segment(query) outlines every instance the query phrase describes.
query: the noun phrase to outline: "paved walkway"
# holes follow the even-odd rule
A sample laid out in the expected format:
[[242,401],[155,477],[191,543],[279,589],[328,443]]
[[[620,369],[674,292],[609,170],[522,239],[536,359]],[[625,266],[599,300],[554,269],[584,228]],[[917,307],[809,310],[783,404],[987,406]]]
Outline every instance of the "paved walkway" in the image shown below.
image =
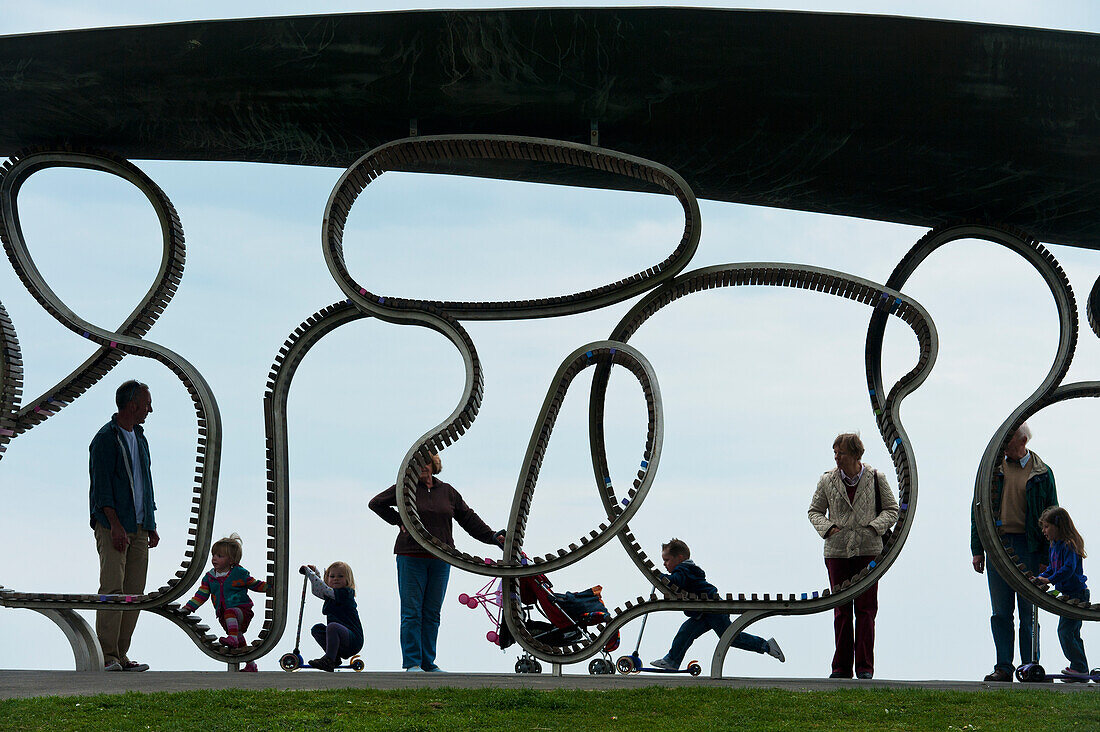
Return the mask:
[[627,676],[552,675],[480,674],[423,674],[364,672],[327,673],[314,671],[242,673],[216,672],[175,672],[109,673],[58,671],[6,671],[0,671],[0,699],[56,695],[120,694],[126,692],[164,692],[223,688],[301,690],[356,688],[382,689],[451,687],[455,688],[620,689],[650,686],[683,686],[698,685],[735,688],[774,688],[795,691],[822,691],[850,687],[911,688],[978,692],[999,689],[1051,690],[1058,692],[1100,693],[1100,684],[1019,684],[929,680],[925,681],[844,681],[821,679],[769,679],[731,678],[712,680],[707,677],[692,678],[685,675],[644,674]]

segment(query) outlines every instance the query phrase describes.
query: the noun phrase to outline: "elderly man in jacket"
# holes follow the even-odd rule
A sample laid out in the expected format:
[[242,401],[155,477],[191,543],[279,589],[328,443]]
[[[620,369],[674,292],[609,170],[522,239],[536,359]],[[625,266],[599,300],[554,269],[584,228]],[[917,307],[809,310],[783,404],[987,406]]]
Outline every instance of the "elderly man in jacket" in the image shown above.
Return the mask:
[[[116,390],[115,400],[118,411],[96,434],[89,447],[90,497],[91,526],[94,531],[100,563],[100,595],[140,595],[144,593],[148,563],[148,550],[159,543],[154,516],[155,507],[148,444],[141,425],[152,411],[151,393],[145,384],[132,380],[124,383]],[[127,654],[139,611],[98,610],[96,618],[96,632],[103,652],[106,671],[146,671],[149,665],[130,660]]]
[[[999,517],[1004,540],[1030,572],[1038,574],[1049,553],[1049,545],[1040,528],[1039,517],[1046,508],[1058,504],[1053,472],[1028,446],[1032,432],[1025,422],[1019,428],[1005,447],[1003,461],[994,472],[991,490],[991,505],[994,515]],[[1033,606],[1017,594],[991,565],[987,577],[992,609],[991,628],[996,650],[996,662],[993,672],[985,677],[985,681],[1012,682],[1015,668],[1013,664],[1014,604],[1018,607],[1020,617],[1019,642],[1022,663],[1038,662],[1038,658],[1032,658]],[[971,524],[972,564],[976,572],[981,573],[986,569],[985,550],[977,534],[975,513],[972,507]]]

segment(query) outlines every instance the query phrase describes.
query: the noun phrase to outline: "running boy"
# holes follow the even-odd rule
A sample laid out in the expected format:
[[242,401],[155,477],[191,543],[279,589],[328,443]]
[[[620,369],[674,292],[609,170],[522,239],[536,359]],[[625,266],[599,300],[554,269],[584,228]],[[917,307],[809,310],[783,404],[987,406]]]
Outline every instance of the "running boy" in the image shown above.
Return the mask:
[[[692,643],[709,629],[713,631],[720,637],[731,623],[728,613],[710,613],[698,611],[684,611],[688,618],[682,625],[674,638],[670,651],[664,657],[653,662],[653,667],[673,670],[678,669]],[[716,596],[718,592],[715,586],[706,581],[704,570],[690,560],[690,550],[684,541],[674,538],[662,546],[662,559],[664,566],[669,573],[666,577],[682,591],[707,596]],[[741,632],[733,640],[731,645],[740,649],[770,655],[781,662],[785,662],[785,656],[774,638],[765,640],[757,636]]]

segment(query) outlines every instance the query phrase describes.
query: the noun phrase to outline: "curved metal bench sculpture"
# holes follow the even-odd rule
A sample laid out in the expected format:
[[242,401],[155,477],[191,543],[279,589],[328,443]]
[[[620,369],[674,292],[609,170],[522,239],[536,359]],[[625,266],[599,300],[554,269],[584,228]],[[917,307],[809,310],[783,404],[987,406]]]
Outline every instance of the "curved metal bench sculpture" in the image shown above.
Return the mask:
[[[183,233],[174,210],[162,191],[131,164],[108,155],[73,151],[33,151],[11,158],[0,177],[0,229],[7,254],[28,291],[59,323],[99,346],[95,354],[45,394],[20,407],[22,374],[15,328],[0,304],[0,458],[7,442],[55,414],[106,374],[126,354],[153,358],[175,372],[195,403],[198,431],[195,488],[187,548],[181,570],[164,587],[138,597],[29,593],[0,588],[0,604],[46,611],[65,628],[84,665],[94,665],[94,652],[82,661],[79,647],[93,644],[71,610],[119,606],[158,613],[178,624],[208,656],[231,664],[261,657],[278,641],[286,622],[289,507],[286,406],[295,371],[314,344],[337,327],[364,317],[431,328],[446,337],[461,353],[466,370],[463,390],[452,413],[411,445],[397,471],[398,509],[405,526],[427,552],[469,572],[503,577],[511,590],[517,578],[554,571],[582,559],[617,537],[655,592],[615,610],[590,643],[551,647],[528,633],[511,591],[504,593],[504,618],[523,649],[555,664],[582,661],[598,652],[609,636],[631,620],[651,611],[704,609],[741,614],[717,643],[710,674],[718,678],[734,634],[763,617],[821,612],[850,601],[883,576],[898,556],[910,531],[918,494],[915,457],[899,416],[901,402],[927,378],[936,359],[938,335],[927,311],[900,291],[909,275],[936,248],[963,237],[985,238],[1003,244],[1027,259],[1043,276],[1055,298],[1063,327],[1058,354],[1045,383],[1005,421],[984,454],[974,491],[980,530],[993,564],[1022,594],[1053,613],[1100,620],[1100,608],[1055,600],[1035,587],[997,540],[996,520],[988,506],[990,472],[1009,434],[1023,419],[1048,405],[1070,398],[1100,395],[1100,382],[1062,385],[1078,334],[1075,304],[1066,276],[1043,246],[1014,231],[981,226],[956,226],[933,230],[901,261],[886,286],[821,268],[785,263],[743,263],[712,266],[681,274],[699,245],[699,208],[691,189],[676,173],[656,163],[601,148],[538,138],[457,135],[405,139],[388,143],[364,155],[342,175],[329,198],[323,228],[324,257],[346,299],[318,311],[292,332],[274,361],[264,397],[267,449],[268,579],[276,589],[267,600],[263,625],[250,649],[221,649],[197,616],[185,614],[174,602],[199,580],[210,545],[220,456],[220,419],[214,397],[200,374],[184,358],[144,338],[178,286],[183,268]],[[902,508],[896,532],[879,557],[853,580],[820,591],[708,598],[686,594],[663,579],[628,527],[654,483],[663,441],[662,407],[657,377],[647,359],[627,342],[653,314],[681,298],[710,288],[746,286],[792,287],[847,298],[871,307],[866,352],[868,394],[883,440],[894,462]],[[572,295],[512,302],[462,302],[411,300],[374,294],[352,276],[343,259],[344,224],[358,195],[382,173],[466,158],[585,167],[628,177],[678,198],[686,215],[682,238],[665,260],[622,280]],[[642,295],[605,341],[584,345],[565,358],[551,382],[533,430],[513,498],[503,560],[490,560],[454,550],[429,534],[416,512],[416,476],[429,455],[452,446],[476,420],[484,384],[476,349],[461,320],[501,320],[565,316],[609,305]],[[114,331],[88,323],[66,307],[40,275],[21,235],[16,202],[20,186],[33,172],[57,165],[104,171],[130,181],[149,198],[162,224],[164,253],[157,279],[130,316]],[[594,481],[608,520],[564,548],[525,559],[525,530],[541,464],[559,410],[575,376],[588,367],[595,367],[589,406],[589,432]],[[636,479],[623,493],[613,487],[604,447],[604,399],[612,367],[626,367],[640,383],[649,420]],[[896,316],[913,330],[919,349],[918,362],[887,391],[881,378],[881,351],[886,321]],[[1091,324],[1099,295],[1094,287],[1088,311]]]

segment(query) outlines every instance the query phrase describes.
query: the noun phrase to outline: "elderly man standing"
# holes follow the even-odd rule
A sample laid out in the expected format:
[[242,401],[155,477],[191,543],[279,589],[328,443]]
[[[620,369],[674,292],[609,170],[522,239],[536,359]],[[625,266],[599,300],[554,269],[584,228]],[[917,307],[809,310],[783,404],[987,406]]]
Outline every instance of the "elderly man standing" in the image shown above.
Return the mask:
[[[115,399],[118,412],[96,434],[89,447],[90,497],[91,526],[94,531],[100,562],[100,594],[141,595],[145,588],[149,549],[159,543],[154,517],[155,508],[148,443],[140,426],[152,411],[151,395],[147,385],[131,379],[117,389]],[[146,671],[150,666],[129,659],[127,654],[139,612],[99,610],[96,619],[96,632],[104,655],[105,671]]]
[[[994,471],[991,490],[991,508],[1004,532],[1003,539],[1029,571],[1037,574],[1049,553],[1049,545],[1040,528],[1039,517],[1046,508],[1058,504],[1053,472],[1036,454],[1028,449],[1031,431],[1025,422],[1016,432],[1005,448],[1003,461]],[[1009,682],[1013,681],[1013,657],[1014,603],[1018,607],[1020,616],[1019,641],[1022,664],[1039,660],[1032,657],[1033,606],[1015,593],[1009,584],[990,565],[987,577],[992,608],[991,627],[996,650],[996,666],[984,681]],[[971,526],[972,563],[975,571],[981,574],[985,569],[985,551],[977,533],[975,512],[972,507]]]

